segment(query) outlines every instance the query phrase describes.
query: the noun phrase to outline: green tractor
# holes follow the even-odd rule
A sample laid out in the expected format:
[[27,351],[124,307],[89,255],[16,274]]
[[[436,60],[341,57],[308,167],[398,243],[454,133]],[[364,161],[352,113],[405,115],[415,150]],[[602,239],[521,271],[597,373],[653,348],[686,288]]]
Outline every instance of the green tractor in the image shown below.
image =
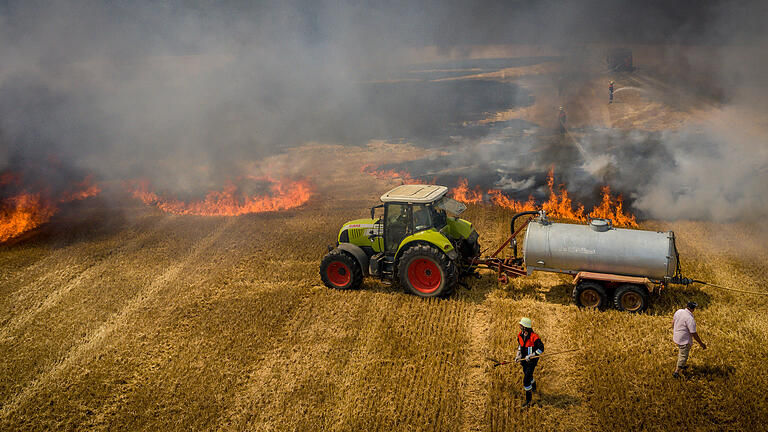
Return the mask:
[[[407,291],[422,297],[445,297],[450,295],[459,283],[459,276],[473,272],[472,260],[479,255],[478,235],[471,223],[457,217],[466,209],[465,205],[445,196],[448,189],[444,186],[428,185],[402,185],[391,190],[380,197],[383,203],[371,208],[371,218],[348,221],[340,230],[335,247],[329,245],[329,253],[323,258],[320,268],[320,276],[327,287],[338,289],[354,289],[360,286],[364,277],[369,276],[400,283]],[[383,215],[376,217],[376,209],[383,209]]]

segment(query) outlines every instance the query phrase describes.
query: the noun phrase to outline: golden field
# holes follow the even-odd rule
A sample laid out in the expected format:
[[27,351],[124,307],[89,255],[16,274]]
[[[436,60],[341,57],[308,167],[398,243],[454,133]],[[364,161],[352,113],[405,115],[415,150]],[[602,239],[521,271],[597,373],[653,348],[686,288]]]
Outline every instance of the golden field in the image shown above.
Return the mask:
[[[570,303],[570,276],[537,273],[502,286],[490,272],[446,300],[422,300],[388,284],[368,279],[359,291],[345,292],[325,289],[318,276],[318,263],[344,221],[365,215],[389,184],[362,176],[346,200],[322,187],[306,206],[290,211],[231,217],[172,216],[148,207],[105,208],[91,204],[66,212],[31,236],[0,248],[0,429],[5,430],[381,430],[709,430],[762,430],[768,422],[767,315],[768,298],[713,289],[673,287],[655,297],[647,314],[583,311]],[[740,289],[766,292],[767,251],[753,225],[645,222],[644,228],[675,230],[687,275]],[[542,359],[535,375],[540,388],[533,407],[522,411],[522,374],[515,364],[493,368],[486,357],[508,359],[514,356],[516,320],[530,315],[549,352],[579,348],[577,352]],[[671,379],[677,351],[671,341],[671,315],[690,298],[700,302],[697,320],[707,351],[694,347],[687,379]],[[464,216],[476,224],[484,248],[499,244],[507,233],[511,213],[490,205],[471,206]]]
[[[428,150],[373,140],[364,147],[312,143],[253,164],[280,173],[308,176],[315,192],[303,207],[278,212],[221,217],[171,215],[129,199],[87,200],[63,208],[47,225],[0,246],[0,430],[72,430],[434,431],[765,430],[768,423],[768,296],[737,293],[710,287],[672,287],[655,296],[645,314],[581,310],[571,303],[571,277],[540,272],[503,285],[488,271],[446,300],[425,300],[404,293],[399,287],[368,279],[358,291],[334,291],[323,286],[318,273],[320,261],[345,221],[367,216],[380,195],[398,183],[375,178],[359,170],[368,164],[396,163],[439,155],[439,149]],[[606,104],[606,75],[599,75],[561,99],[551,81],[539,76],[553,73],[548,66],[504,71],[483,78],[521,82],[536,94],[536,104],[489,114],[479,125],[520,118],[553,129],[558,105],[568,107],[568,126],[668,130],[716,108],[692,101],[686,109],[676,109],[678,94],[660,88],[643,97],[627,91],[610,106]],[[768,293],[768,232],[759,219],[752,223],[640,221],[642,229],[675,230],[685,276],[741,290]],[[535,374],[539,391],[530,409],[523,410],[522,372],[516,364],[493,368],[487,357],[508,360],[515,356],[517,323],[521,316],[530,316],[549,353],[577,349],[570,353],[542,358]],[[690,299],[701,304],[696,313],[699,332],[709,349],[693,348],[686,379],[672,379],[678,349],[671,341],[671,316]],[[475,223],[483,250],[490,254],[509,234],[510,211],[485,204],[471,205],[463,217]],[[650,75],[637,74],[618,85],[643,85]],[[638,49],[638,62],[652,56]]]

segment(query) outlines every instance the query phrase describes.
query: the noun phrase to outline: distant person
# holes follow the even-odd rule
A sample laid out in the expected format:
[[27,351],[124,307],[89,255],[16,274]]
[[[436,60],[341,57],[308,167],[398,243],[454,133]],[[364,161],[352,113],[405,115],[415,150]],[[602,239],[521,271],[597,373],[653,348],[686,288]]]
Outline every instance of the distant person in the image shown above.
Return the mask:
[[610,81],[609,88],[609,104],[612,104],[614,95],[614,81]]
[[563,106],[562,105],[559,109],[558,119],[559,127],[559,131],[562,135],[566,131],[565,126],[567,119],[567,117]]
[[680,309],[675,312],[673,319],[673,341],[677,345],[679,350],[677,364],[676,368],[672,375],[676,378],[680,377],[680,371],[687,368],[686,364],[692,344],[692,339],[698,342],[702,349],[707,349],[706,344],[701,341],[696,329],[696,323],[694,317],[694,311],[698,304],[693,301],[689,301],[685,309]]
[[523,373],[523,385],[525,392],[526,400],[522,407],[528,407],[532,399],[532,391],[536,391],[536,383],[533,377],[534,370],[538,361],[538,356],[542,354],[544,350],[543,343],[539,337],[532,329],[532,319],[523,317],[519,323],[520,331],[518,335],[518,347],[515,361],[522,365]]

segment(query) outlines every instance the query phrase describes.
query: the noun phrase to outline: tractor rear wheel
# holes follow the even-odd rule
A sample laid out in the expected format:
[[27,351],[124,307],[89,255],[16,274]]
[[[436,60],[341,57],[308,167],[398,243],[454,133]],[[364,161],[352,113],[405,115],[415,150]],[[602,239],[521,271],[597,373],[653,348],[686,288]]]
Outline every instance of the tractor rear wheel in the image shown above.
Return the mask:
[[422,297],[445,297],[450,295],[454,290],[458,282],[456,263],[448,258],[444,253],[435,247],[423,244],[419,244],[407,249],[402,255],[399,261],[398,272],[401,285],[405,286],[410,293]]
[[572,295],[574,303],[579,307],[602,310],[607,308],[608,300],[604,287],[599,283],[592,281],[581,281],[574,288]]
[[363,273],[357,260],[348,254],[338,249],[334,249],[323,258],[320,268],[320,276],[326,286],[330,288],[347,290],[359,288],[363,279]]
[[615,292],[614,301],[615,308],[620,311],[625,311],[633,313],[639,313],[645,311],[648,305],[649,297],[647,289],[643,286],[632,284],[625,284],[618,287]]

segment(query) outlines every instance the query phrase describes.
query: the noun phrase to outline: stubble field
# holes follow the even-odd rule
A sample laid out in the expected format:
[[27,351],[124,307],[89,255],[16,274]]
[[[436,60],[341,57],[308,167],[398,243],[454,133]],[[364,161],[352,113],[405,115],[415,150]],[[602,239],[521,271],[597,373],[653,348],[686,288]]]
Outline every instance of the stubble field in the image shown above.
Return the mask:
[[[485,274],[446,300],[424,300],[404,293],[397,287],[367,279],[360,291],[334,291],[321,286],[317,264],[344,221],[364,215],[390,183],[361,177],[347,196],[322,191],[305,207],[291,211],[224,218],[171,216],[149,208],[80,208],[69,220],[65,213],[30,237],[0,249],[0,430],[206,429],[257,430],[640,430],[761,430],[768,421],[766,354],[768,298],[707,289],[673,287],[655,298],[647,314],[582,311],[570,303],[570,277],[539,273],[500,286],[493,274]],[[750,225],[645,222],[644,228],[675,230],[688,275],[749,291],[766,291],[766,251]],[[514,357],[516,320],[530,315],[549,352],[579,348],[577,352],[541,359],[536,376],[540,391],[532,408],[522,411],[522,373],[514,364],[492,369],[486,357],[506,359]],[[670,320],[676,308],[690,299],[698,301],[697,322],[708,351],[694,347],[687,379],[672,380],[676,350],[671,341]],[[490,205],[470,206],[465,216],[476,224],[484,249],[502,242],[512,213]]]
[[[768,421],[768,313],[768,297],[700,287],[673,287],[656,296],[644,315],[581,310],[571,303],[571,277],[541,272],[500,285],[492,272],[472,280],[447,300],[425,300],[404,293],[399,287],[368,279],[357,291],[331,291],[321,284],[317,266],[344,222],[366,216],[383,192],[398,184],[360,172],[366,164],[397,163],[425,157],[430,150],[404,144],[372,141],[365,147],[309,143],[263,162],[277,172],[313,174],[314,195],[304,206],[291,210],[234,217],[175,216],[127,199],[108,202],[88,200],[70,205],[39,229],[0,246],[0,430],[502,431],[507,430],[764,430]],[[554,129],[556,106],[567,106],[570,126],[577,131],[589,126],[650,130],[677,127],[706,108],[697,102],[681,110],[667,103],[677,95],[649,85],[647,97],[624,91],[614,105],[605,105],[603,74],[561,98],[544,68],[505,68],[489,78],[525,84],[536,96],[536,104],[492,113],[478,123],[521,119]],[[675,230],[685,275],[742,290],[768,293],[768,231],[759,219],[753,223],[668,222],[642,221],[641,229]],[[523,410],[522,372],[515,364],[493,368],[487,358],[510,359],[515,355],[517,322],[521,316],[530,316],[548,351],[578,350],[541,359],[535,375],[539,389],[532,408]],[[672,379],[677,352],[671,340],[671,315],[691,299],[701,304],[696,313],[699,332],[709,349],[693,348],[686,378]],[[482,247],[492,250],[507,237],[511,212],[489,204],[471,205],[463,217],[475,223]],[[643,86],[641,71],[618,85]]]

